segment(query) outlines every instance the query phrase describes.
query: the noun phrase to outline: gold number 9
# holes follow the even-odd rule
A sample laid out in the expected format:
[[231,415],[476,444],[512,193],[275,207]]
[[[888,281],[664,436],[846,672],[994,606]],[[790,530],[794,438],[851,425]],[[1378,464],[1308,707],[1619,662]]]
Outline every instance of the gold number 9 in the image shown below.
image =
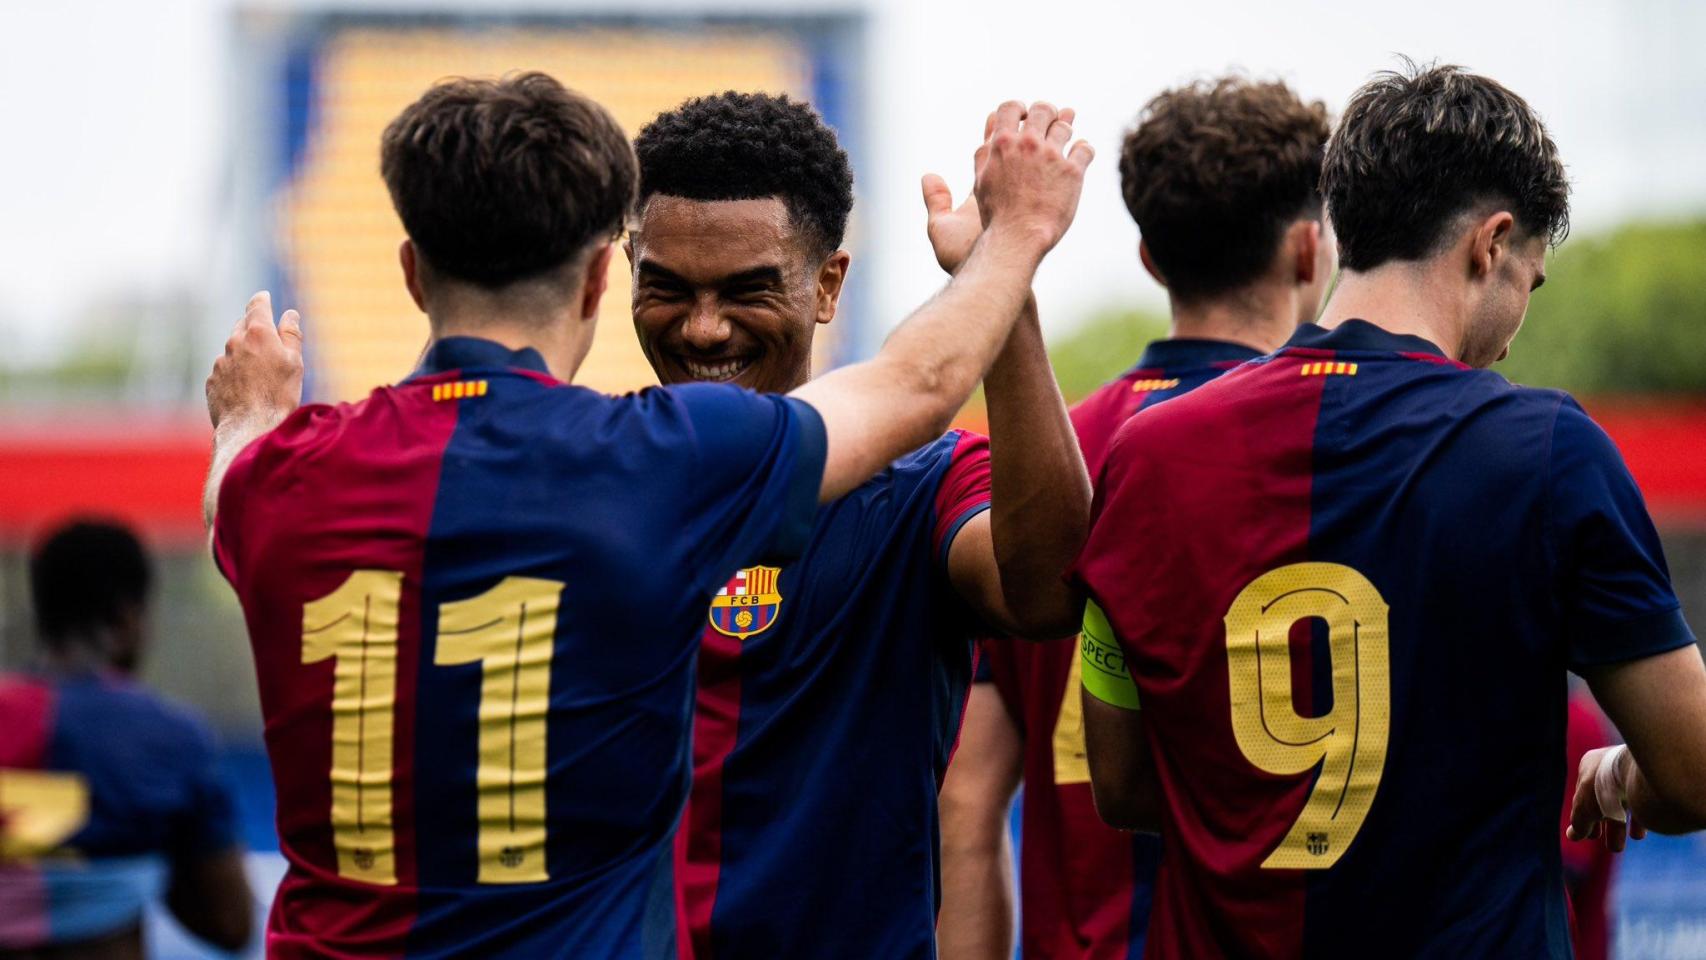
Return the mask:
[[[1257,769],[1282,777],[1321,768],[1297,821],[1261,866],[1268,869],[1325,869],[1335,864],[1355,838],[1373,802],[1385,763],[1390,719],[1388,607],[1374,585],[1355,569],[1334,563],[1306,562],[1279,567],[1253,580],[1235,599],[1225,617],[1233,731],[1242,753]],[[1321,716],[1301,716],[1293,703],[1290,633],[1294,624],[1305,619],[1322,619],[1328,626],[1332,682],[1332,710]]]

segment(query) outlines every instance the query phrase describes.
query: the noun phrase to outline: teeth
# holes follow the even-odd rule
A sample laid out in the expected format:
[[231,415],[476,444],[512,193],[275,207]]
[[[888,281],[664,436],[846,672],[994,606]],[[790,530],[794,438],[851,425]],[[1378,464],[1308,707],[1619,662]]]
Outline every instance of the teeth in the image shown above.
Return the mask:
[[748,359],[739,359],[710,363],[683,358],[682,362],[688,373],[696,380],[714,382],[726,382],[739,376],[752,362]]

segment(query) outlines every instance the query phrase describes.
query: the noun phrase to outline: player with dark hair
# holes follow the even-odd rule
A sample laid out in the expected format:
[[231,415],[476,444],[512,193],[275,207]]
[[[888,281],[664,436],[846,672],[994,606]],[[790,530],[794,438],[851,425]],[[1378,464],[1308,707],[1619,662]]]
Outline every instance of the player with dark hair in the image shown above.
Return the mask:
[[[1096,472],[1115,431],[1131,415],[1200,386],[1234,366],[1279,347],[1303,323],[1315,318],[1333,271],[1333,242],[1323,225],[1318,181],[1329,128],[1323,104],[1302,102],[1284,83],[1224,78],[1165,91],[1151,100],[1123,141],[1120,169],[1125,202],[1141,233],[1139,256],[1147,271],[1168,290],[1172,320],[1169,338],[1151,343],[1133,368],[1096,391],[1073,409],[1072,418],[1086,464]],[[961,744],[943,787],[945,894],[940,933],[943,954],[956,960],[1011,957],[1010,873],[1002,869],[1009,810],[1022,773],[1025,786],[1021,888],[1023,955],[1028,958],[1141,958],[1160,843],[1154,836],[1115,831],[1096,816],[1085,761],[1077,642],[1069,639],[1045,643],[1008,640],[986,641],[987,681],[974,687]]]
[[776,397],[700,383],[614,398],[569,385],[588,349],[611,255],[638,188],[634,149],[604,108],[539,73],[493,81],[453,80],[431,88],[386,129],[381,166],[407,235],[400,252],[406,286],[427,316],[433,339],[417,374],[356,404],[297,406],[301,391],[300,322],[290,311],[275,329],[268,297],[256,296],[207,384],[217,439],[207,507],[216,558],[242,600],[254,651],[279,802],[280,845],[289,863],[268,927],[272,955],[674,957],[671,837],[689,781],[694,660],[707,604],[743,564],[786,561],[806,545],[818,504],[853,490],[902,453],[940,434],[1007,340],[1037,264],[1069,225],[1090,152],[1049,106],[1002,105],[978,184],[990,226],[960,276],[893,333],[880,354]]
[[1571,830],[1623,845],[1625,806],[1645,826],[1670,832],[1706,827],[1706,669],[1680,610],[1641,495],[1610,440],[1565,393],[1514,386],[1485,368],[1506,353],[1543,274],[1546,249],[1566,231],[1568,183],[1555,146],[1531,106],[1497,82],[1445,65],[1380,75],[1354,95],[1326,152],[1322,184],[1345,270],[1319,325],[1302,327],[1281,350],[1127,422],[1112,443],[1100,482],[1095,521],[1074,577],[1088,591],[1082,665],[1090,772],[1099,810],[1115,826],[1160,829],[1168,849],[1159,873],[1146,957],[1569,957],[1570,949],[1557,834],[1557,788],[1564,769],[1566,668],[1584,675],[1629,745],[1584,756]]
[[141,543],[125,526],[82,519],[50,533],[30,558],[30,578],[40,655],[39,669],[28,675],[0,675],[0,956],[139,959],[144,955],[142,920],[147,903],[159,896],[186,929],[216,947],[235,951],[250,940],[254,906],[235,832],[231,796],[217,773],[212,734],[201,719],[149,692],[133,679],[146,646],[152,564]]
[[[806,549],[795,563],[769,567],[757,556],[718,593],[703,627],[692,791],[677,844],[684,924],[697,957],[927,958],[934,956],[938,851],[935,795],[960,723],[979,623],[1032,628],[1025,609],[1071,597],[1061,580],[1088,519],[1089,493],[1064,407],[1046,359],[1034,308],[1028,308],[986,378],[992,439],[954,430],[906,455],[869,481],[819,509]],[[814,330],[833,320],[851,258],[841,245],[853,202],[851,168],[833,133],[809,105],[781,96],[729,92],[688,101],[646,125],[635,142],[641,170],[640,214],[631,238],[635,325],[662,382],[730,381],[768,392],[792,392],[810,381]],[[968,249],[982,228],[974,207],[954,227]],[[942,240],[950,212],[945,201],[932,215],[932,238]]]

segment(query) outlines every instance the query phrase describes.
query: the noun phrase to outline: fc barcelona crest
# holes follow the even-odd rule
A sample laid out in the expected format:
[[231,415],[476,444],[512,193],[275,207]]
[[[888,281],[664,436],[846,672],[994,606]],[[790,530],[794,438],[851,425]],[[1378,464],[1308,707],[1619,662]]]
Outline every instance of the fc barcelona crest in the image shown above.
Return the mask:
[[709,624],[720,633],[740,640],[769,629],[777,619],[783,598],[776,590],[781,569],[777,567],[756,566],[740,570],[713,598],[709,613]]

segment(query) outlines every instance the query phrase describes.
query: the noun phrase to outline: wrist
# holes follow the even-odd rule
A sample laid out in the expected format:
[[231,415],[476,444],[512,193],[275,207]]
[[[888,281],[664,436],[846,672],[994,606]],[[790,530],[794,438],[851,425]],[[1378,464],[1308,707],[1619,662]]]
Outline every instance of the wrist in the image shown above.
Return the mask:
[[1009,263],[1024,263],[1034,270],[1052,246],[1053,238],[1047,230],[1027,221],[1014,221],[997,219],[991,222],[980,237],[976,248],[988,251],[988,255],[994,255]]

